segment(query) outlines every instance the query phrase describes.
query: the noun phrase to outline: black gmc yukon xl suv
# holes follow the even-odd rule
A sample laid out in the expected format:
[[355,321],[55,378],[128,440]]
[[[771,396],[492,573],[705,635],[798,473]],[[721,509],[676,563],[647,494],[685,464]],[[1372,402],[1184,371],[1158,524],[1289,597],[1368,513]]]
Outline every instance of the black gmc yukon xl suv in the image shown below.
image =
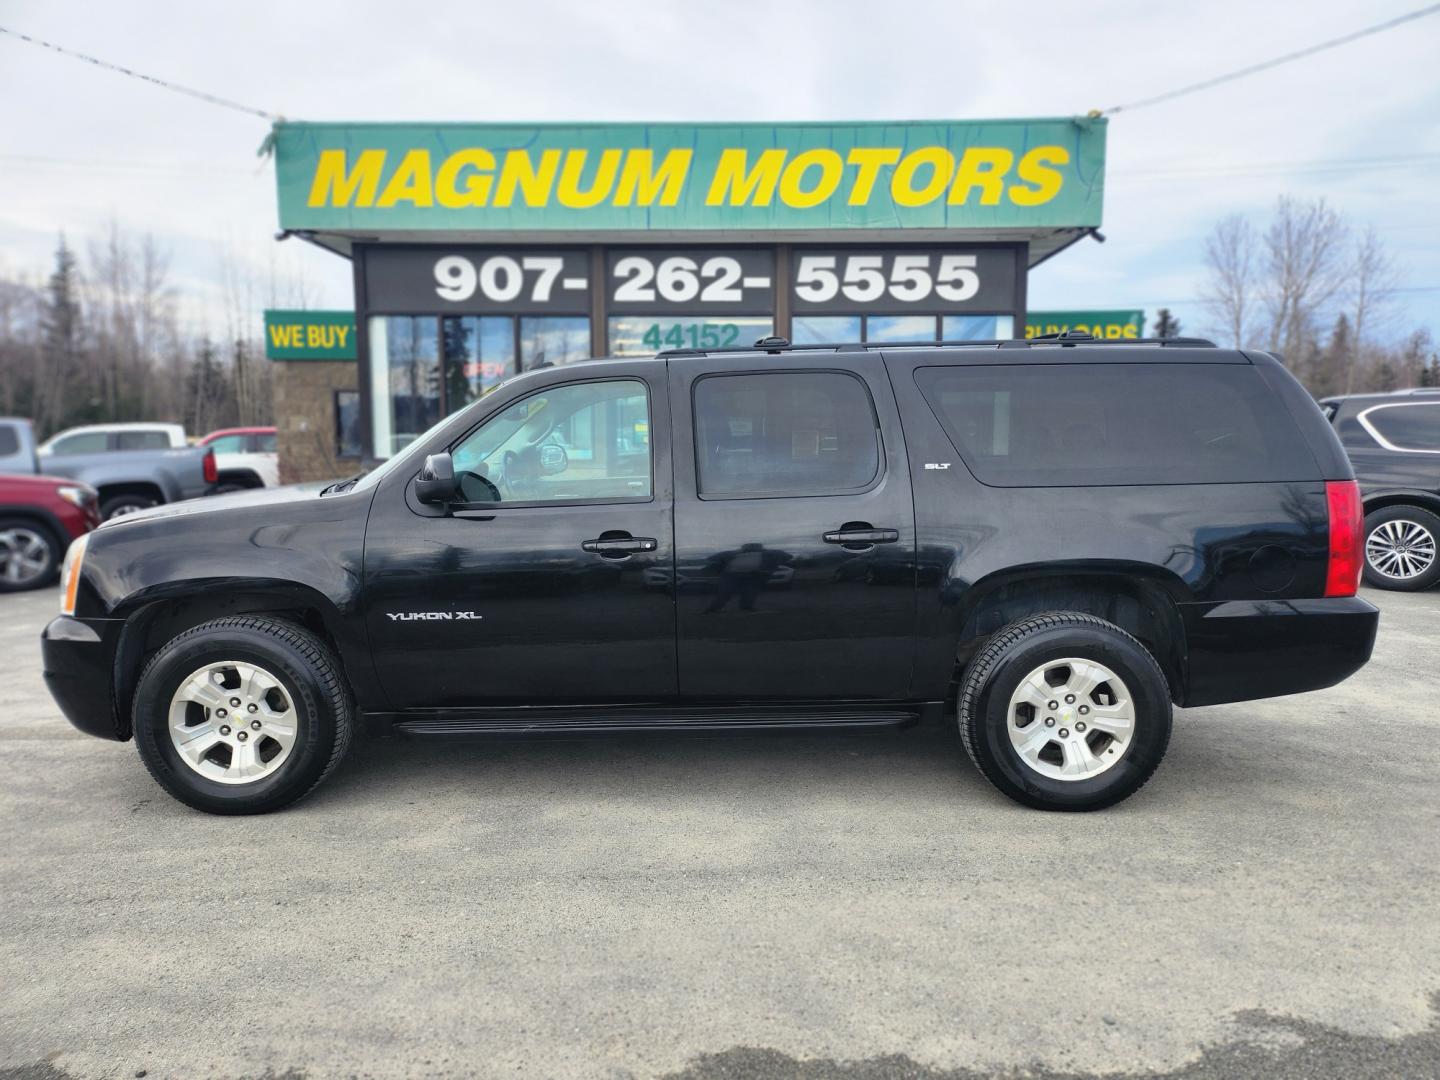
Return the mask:
[[1161,343],[1015,342],[792,348],[770,338],[755,349],[590,362],[525,372],[420,436],[372,473],[318,492],[296,489],[219,498],[125,516],[76,543],[66,560],[62,614],[44,630],[45,679],[67,717],[86,733],[135,742],[154,779],[179,800],[217,814],[273,811],[310,792],[341,760],[355,727],[414,735],[893,727],[952,714],[975,765],[1002,792],[1034,808],[1082,810],[1108,806],[1136,791],[1158,766],[1170,736],[1172,708],[1310,691],[1340,682],[1368,661],[1379,613],[1354,594],[1361,568],[1360,500],[1349,462],[1319,408],[1273,357],[1178,339]]

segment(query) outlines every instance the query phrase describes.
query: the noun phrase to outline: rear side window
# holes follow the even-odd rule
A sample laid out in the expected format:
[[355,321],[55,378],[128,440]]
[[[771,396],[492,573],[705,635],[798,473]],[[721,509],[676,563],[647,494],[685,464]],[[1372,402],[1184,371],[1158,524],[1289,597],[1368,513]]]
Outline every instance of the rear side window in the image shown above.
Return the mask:
[[119,450],[145,450],[166,449],[170,447],[169,437],[164,431],[122,431],[115,434],[115,448]]
[[915,373],[920,389],[975,477],[988,485],[1023,487],[1184,484],[1308,480],[1318,476],[1317,465],[1283,404],[1271,396],[1259,372],[1248,364],[1079,364],[919,368]]
[[246,436],[235,434],[233,435],[221,436],[211,440],[207,445],[217,454],[226,454],[241,453],[245,451]]
[[1360,414],[1359,421],[1388,449],[1417,452],[1440,452],[1440,403],[1398,403],[1391,405],[1373,406]]
[[256,452],[270,454],[278,453],[278,439],[276,433],[261,433],[255,437],[256,448]]
[[18,436],[15,430],[9,427],[0,427],[0,456],[9,456],[19,453],[20,448]]
[[695,382],[694,399],[698,485],[700,494],[708,496],[795,496],[851,493],[866,490],[878,474],[880,464],[878,423],[870,394],[862,381],[846,372],[812,371],[705,376]]

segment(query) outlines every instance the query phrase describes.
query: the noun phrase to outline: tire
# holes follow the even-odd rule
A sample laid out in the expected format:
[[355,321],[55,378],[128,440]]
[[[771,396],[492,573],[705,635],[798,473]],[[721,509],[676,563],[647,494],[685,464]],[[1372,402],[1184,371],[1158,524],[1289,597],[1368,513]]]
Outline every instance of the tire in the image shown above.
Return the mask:
[[[260,814],[280,809],[306,796],[334,770],[348,749],[353,728],[351,699],[338,661],[319,639],[296,625],[260,617],[241,616],[218,619],[189,629],[171,640],[150,660],[139,680],[132,709],[135,738],[140,757],[158,784],[176,799],[198,810],[216,814]],[[182,740],[191,756],[211,747],[195,764],[180,751]],[[211,687],[217,669],[225,683]],[[253,764],[253,776],[244,773]]]
[[[1006,795],[1024,805],[1042,810],[1085,811],[1102,809],[1127,798],[1143,786],[1161,762],[1171,734],[1172,712],[1168,681],[1154,658],[1136,639],[1113,624],[1082,612],[1054,612],[1023,618],[997,633],[970,665],[961,683],[957,717],[965,750],[988,781]],[[1127,734],[1120,733],[1127,702],[1131,720]],[[1107,679],[1095,681],[1102,673],[1120,681],[1117,688]],[[1012,708],[1016,697],[1035,699],[1034,705],[1022,700]],[[1073,689],[1074,702],[1065,697]]]
[[102,499],[100,506],[100,513],[103,521],[160,505],[160,501],[154,497],[142,494],[122,494]]
[[1365,519],[1365,556],[1363,579],[1365,583],[1377,588],[1400,591],[1422,591],[1440,582],[1440,516],[1414,505],[1400,504],[1385,507],[1368,514]]
[[37,589],[50,585],[58,578],[64,554],[64,548],[51,529],[31,519],[20,517],[2,517],[0,521],[0,593],[11,593]]

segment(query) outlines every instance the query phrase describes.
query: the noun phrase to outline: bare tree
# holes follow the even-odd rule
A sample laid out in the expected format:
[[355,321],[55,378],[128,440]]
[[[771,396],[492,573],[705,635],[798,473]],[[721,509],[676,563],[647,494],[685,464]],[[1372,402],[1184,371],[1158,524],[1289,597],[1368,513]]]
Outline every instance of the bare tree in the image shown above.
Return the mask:
[[1243,348],[1249,338],[1255,303],[1255,234],[1243,215],[1235,214],[1221,219],[1205,242],[1205,260],[1210,276],[1203,293],[1206,306],[1217,327],[1235,348]]
[[1391,313],[1399,278],[1397,267],[1373,227],[1368,227],[1358,238],[1354,247],[1351,278],[1353,325],[1352,351],[1346,362],[1344,389],[1347,393],[1353,391],[1360,356],[1365,347],[1365,335],[1382,328]]
[[1297,358],[1316,338],[1318,313],[1345,285],[1348,269],[1345,243],[1349,230],[1340,216],[1321,199],[1308,203],[1285,195],[1277,201],[1275,216],[1264,237],[1262,302],[1268,319],[1268,347]]

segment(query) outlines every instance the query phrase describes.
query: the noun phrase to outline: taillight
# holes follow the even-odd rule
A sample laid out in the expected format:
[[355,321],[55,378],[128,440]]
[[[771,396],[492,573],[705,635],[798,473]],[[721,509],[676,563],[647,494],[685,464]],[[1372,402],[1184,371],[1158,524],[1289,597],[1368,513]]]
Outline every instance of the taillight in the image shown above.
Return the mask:
[[1329,553],[1325,593],[1325,597],[1348,597],[1356,594],[1362,569],[1363,547],[1363,514],[1358,483],[1354,480],[1325,482],[1329,524]]
[[215,483],[218,478],[218,469],[213,450],[207,452],[203,460],[203,473],[205,482],[211,484]]

